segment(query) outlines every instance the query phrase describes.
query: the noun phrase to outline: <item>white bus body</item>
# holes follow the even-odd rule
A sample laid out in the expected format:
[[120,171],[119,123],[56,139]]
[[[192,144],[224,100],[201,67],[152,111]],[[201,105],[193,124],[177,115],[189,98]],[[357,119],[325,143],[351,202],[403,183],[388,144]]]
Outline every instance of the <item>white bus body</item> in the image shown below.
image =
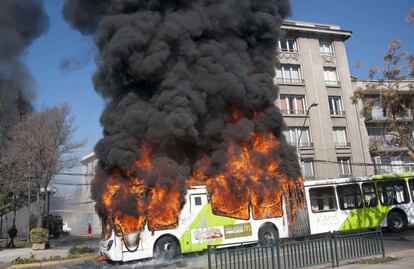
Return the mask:
[[[168,248],[171,241],[165,240],[165,238],[170,238],[178,244],[180,253],[186,253],[206,250],[208,245],[235,244],[245,243],[263,240],[263,237],[269,236],[269,234],[263,234],[274,229],[280,238],[289,237],[289,232],[286,214],[281,217],[258,220],[254,220],[251,216],[249,220],[244,220],[214,215],[211,210],[211,206],[208,200],[208,195],[205,187],[194,187],[187,190],[186,201],[180,214],[178,226],[173,229],[154,231],[150,231],[146,228],[140,232],[140,238],[138,246],[133,247],[129,246],[129,251],[125,242],[128,238],[124,239],[116,234],[113,229],[110,237],[100,242],[100,252],[112,261],[129,261],[150,258],[155,256],[154,250],[158,247],[159,242],[163,242],[162,248]],[[132,241],[134,240],[133,235],[131,235]],[[287,211],[285,206],[283,212]]]

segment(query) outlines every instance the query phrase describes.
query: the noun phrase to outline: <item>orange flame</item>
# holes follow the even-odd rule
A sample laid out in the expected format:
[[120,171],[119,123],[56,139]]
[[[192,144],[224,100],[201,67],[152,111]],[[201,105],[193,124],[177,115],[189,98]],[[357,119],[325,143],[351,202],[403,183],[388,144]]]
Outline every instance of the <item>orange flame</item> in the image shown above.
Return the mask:
[[[279,155],[275,153],[281,145],[272,132],[268,131],[256,132],[251,132],[251,139],[241,144],[232,141],[228,142],[226,161],[213,176],[206,172],[211,165],[210,157],[205,156],[196,163],[190,177],[186,179],[186,186],[206,185],[211,198],[212,209],[214,214],[241,219],[249,219],[251,215],[255,219],[271,218],[282,216],[282,196],[288,204],[291,220],[296,214],[297,209],[305,206],[302,178],[290,178],[287,174],[282,172],[281,166],[282,160],[274,157]],[[140,145],[141,156],[126,172],[115,171],[108,180],[100,200],[108,215],[112,216],[115,222],[121,229],[124,234],[143,229],[146,221],[150,230],[156,230],[176,227],[183,202],[182,181],[174,180],[166,184],[158,180],[162,174],[161,168],[154,166],[151,160],[151,147],[144,143]],[[133,172],[139,168],[143,175],[150,175],[155,178],[151,186],[146,186],[144,178],[136,177]],[[236,123],[243,115],[239,110],[235,109],[230,112],[229,120]],[[133,204],[129,209],[127,204]]]

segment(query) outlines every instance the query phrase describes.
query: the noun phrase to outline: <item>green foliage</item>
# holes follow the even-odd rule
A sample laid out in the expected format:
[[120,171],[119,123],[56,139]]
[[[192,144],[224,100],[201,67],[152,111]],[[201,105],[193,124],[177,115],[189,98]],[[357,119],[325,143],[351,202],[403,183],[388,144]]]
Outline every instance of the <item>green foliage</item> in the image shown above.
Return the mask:
[[21,264],[27,264],[39,262],[52,261],[61,260],[63,258],[60,256],[53,256],[45,257],[41,260],[36,259],[32,252],[29,258],[24,258],[18,257],[12,261],[13,266],[14,265]]
[[83,254],[94,253],[95,251],[95,250],[89,247],[78,247],[74,246],[69,249],[69,253],[68,257],[72,258],[81,256]]
[[30,231],[30,241],[33,243],[44,243],[48,242],[49,238],[49,232],[47,229],[41,228],[35,228]]
[[39,261],[34,257],[33,253],[31,253],[29,258],[24,258],[18,257],[12,261],[13,266],[14,265],[19,264],[27,264],[37,262]]

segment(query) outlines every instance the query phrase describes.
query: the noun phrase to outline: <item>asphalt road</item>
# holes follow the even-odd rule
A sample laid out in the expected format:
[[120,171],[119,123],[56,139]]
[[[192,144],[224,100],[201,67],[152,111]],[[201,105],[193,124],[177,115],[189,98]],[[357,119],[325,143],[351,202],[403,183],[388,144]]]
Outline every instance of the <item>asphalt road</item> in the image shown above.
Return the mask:
[[[191,255],[186,255],[176,260],[171,262],[151,260],[142,262],[138,262],[121,264],[110,264],[106,262],[86,262],[79,264],[55,267],[50,267],[48,268],[67,269],[79,269],[90,268],[94,269],[103,268],[111,269],[126,268],[137,268],[150,269],[161,268],[165,269],[188,268],[207,268],[207,254],[193,254]],[[414,248],[414,226],[410,226],[409,229],[399,234],[395,234],[385,231],[384,232],[384,241],[386,254],[412,249]]]

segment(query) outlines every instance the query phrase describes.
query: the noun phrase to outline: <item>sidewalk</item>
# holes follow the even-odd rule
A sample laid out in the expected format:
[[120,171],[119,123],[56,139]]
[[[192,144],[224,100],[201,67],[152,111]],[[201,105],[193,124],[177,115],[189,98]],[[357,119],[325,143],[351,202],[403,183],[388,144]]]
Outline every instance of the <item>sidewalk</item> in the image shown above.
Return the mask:
[[40,260],[44,258],[48,258],[52,256],[60,256],[63,258],[68,256],[68,252],[75,242],[78,247],[87,246],[97,249],[98,245],[95,241],[100,239],[84,237],[77,237],[67,236],[51,241],[51,248],[46,250],[41,250],[35,251],[31,248],[20,248],[8,249],[2,248],[0,251],[0,269],[6,268],[11,265],[11,262],[18,257],[25,258],[29,258],[32,252],[35,258]]
[[414,268],[414,247],[413,245],[413,249],[407,250],[391,253],[387,253],[386,255],[387,257],[391,257],[400,258],[397,260],[389,263],[367,264],[363,264],[357,263],[341,265],[340,268],[347,269],[371,268],[374,269],[394,269],[392,268],[399,269],[410,269]]

